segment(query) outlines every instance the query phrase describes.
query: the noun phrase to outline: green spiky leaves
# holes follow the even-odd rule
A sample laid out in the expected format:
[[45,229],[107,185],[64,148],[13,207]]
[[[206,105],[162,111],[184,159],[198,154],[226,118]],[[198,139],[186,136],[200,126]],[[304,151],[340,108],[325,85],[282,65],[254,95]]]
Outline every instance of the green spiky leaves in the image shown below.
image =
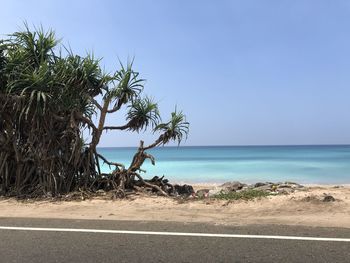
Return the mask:
[[175,111],[171,113],[171,118],[168,122],[157,125],[154,130],[155,132],[157,131],[162,133],[161,137],[159,137],[163,140],[161,141],[163,145],[168,143],[171,141],[177,141],[178,144],[180,144],[182,140],[187,138],[189,131],[189,122],[186,121],[186,116],[181,112],[183,111],[178,112],[176,108]]
[[133,60],[132,62],[128,62],[126,67],[120,62],[121,69],[114,74],[115,75],[111,77],[112,83],[115,85],[107,91],[105,95],[105,99],[108,99],[115,102],[114,107],[120,109],[121,106],[130,102],[133,102],[140,94],[144,88],[143,84],[145,79],[139,79],[139,73],[133,70]]
[[150,126],[154,128],[157,126],[160,120],[160,114],[158,109],[158,105],[150,98],[147,97],[143,98],[139,98],[134,101],[129,107],[129,111],[127,113],[126,118],[128,122],[128,129],[134,131],[138,132],[144,130]]

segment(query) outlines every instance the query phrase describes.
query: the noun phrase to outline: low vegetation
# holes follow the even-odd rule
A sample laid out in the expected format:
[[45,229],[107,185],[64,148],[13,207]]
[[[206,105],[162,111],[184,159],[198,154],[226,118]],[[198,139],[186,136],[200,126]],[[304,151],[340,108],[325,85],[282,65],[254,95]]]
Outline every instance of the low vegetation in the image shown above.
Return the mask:
[[233,191],[229,192],[222,191],[216,195],[213,197],[217,199],[228,200],[253,200],[253,199],[266,197],[270,195],[270,193],[260,190],[248,189],[246,190],[245,190],[237,192]]

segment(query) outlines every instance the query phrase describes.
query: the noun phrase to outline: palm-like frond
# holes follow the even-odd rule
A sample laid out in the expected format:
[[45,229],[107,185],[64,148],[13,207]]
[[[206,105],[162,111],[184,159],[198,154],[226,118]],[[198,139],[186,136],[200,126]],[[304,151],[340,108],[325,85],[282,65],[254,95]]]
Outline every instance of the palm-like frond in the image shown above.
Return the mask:
[[7,60],[5,55],[4,48],[2,44],[2,41],[0,41],[0,92],[2,92],[6,90],[6,87],[7,77],[5,73],[6,72],[6,68]]
[[126,69],[121,62],[121,70],[117,71],[113,78],[113,82],[116,82],[116,84],[113,88],[109,89],[105,96],[115,101],[115,106],[119,107],[122,105],[134,100],[140,93],[143,89],[143,85],[144,79],[139,79],[139,73],[134,71],[132,67],[134,62],[129,62],[131,63],[127,63]]
[[33,67],[38,67],[44,61],[48,61],[52,56],[52,52],[53,48],[60,42],[56,39],[54,31],[50,30],[46,31],[41,27],[35,31],[31,31],[25,22],[25,30],[17,32],[11,35],[11,44],[21,47],[21,48],[26,56],[26,61]]
[[71,51],[67,50],[67,55],[63,57],[61,52],[55,54],[54,49],[58,42],[53,31],[44,31],[42,27],[37,30],[31,31],[25,23],[25,30],[17,32],[11,35],[9,39],[3,41],[0,45],[0,66],[4,63],[2,58],[6,58],[6,67],[0,67],[0,82],[4,82],[5,78],[1,76],[6,76],[6,85],[1,85],[4,92],[22,97],[25,102],[21,116],[26,116],[30,113],[44,113],[47,107],[51,107],[53,111],[57,112],[77,111],[90,118],[94,112],[90,97],[94,97],[101,93],[110,80],[103,74],[99,64],[100,60],[94,58],[94,56],[89,54],[85,57],[74,55]]
[[129,107],[126,118],[128,122],[128,129],[134,131],[138,132],[143,130],[150,126],[153,128],[156,127],[160,120],[160,116],[157,103],[155,103],[151,98],[145,97],[147,98],[139,99],[135,100]]
[[185,136],[185,138],[187,138],[189,131],[189,122],[186,121],[186,116],[181,112],[183,111],[178,112],[177,112],[176,108],[175,111],[171,113],[171,118],[169,122],[160,124],[155,127],[154,132],[159,131],[163,133],[160,138],[162,139],[162,144],[167,144],[170,140],[177,141],[179,145]]

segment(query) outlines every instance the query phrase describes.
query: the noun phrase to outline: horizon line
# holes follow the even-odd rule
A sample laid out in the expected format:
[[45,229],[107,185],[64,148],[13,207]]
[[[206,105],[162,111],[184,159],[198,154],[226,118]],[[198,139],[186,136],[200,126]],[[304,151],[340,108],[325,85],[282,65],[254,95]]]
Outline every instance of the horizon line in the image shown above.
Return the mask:
[[[228,145],[183,145],[175,146],[177,145],[165,146],[159,146],[154,148],[154,149],[159,148],[176,148],[183,147],[181,148],[190,147],[284,147],[288,146],[291,147],[296,146],[294,147],[303,146],[350,146],[350,144],[270,144],[272,145],[264,144],[257,144],[237,145],[232,145],[228,144]],[[99,148],[138,148],[138,146],[99,146],[101,147],[96,147]]]

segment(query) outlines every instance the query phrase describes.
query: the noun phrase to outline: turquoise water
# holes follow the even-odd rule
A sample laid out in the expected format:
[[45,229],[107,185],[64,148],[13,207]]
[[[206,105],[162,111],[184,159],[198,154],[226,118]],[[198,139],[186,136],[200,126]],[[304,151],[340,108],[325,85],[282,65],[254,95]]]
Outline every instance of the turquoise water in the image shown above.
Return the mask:
[[[302,183],[335,184],[346,183],[350,183],[350,145],[344,146],[232,146],[198,147],[162,147],[149,151],[156,159],[156,165],[154,166],[147,160],[143,167],[147,172],[144,177],[149,178],[155,175],[161,176],[164,175],[172,182],[186,182],[190,183],[211,182],[222,182],[236,180],[248,183],[260,181],[296,181]],[[129,165],[137,148],[99,148],[99,152],[111,161],[117,161]],[[105,165],[101,168],[105,172],[109,171],[109,167]]]

